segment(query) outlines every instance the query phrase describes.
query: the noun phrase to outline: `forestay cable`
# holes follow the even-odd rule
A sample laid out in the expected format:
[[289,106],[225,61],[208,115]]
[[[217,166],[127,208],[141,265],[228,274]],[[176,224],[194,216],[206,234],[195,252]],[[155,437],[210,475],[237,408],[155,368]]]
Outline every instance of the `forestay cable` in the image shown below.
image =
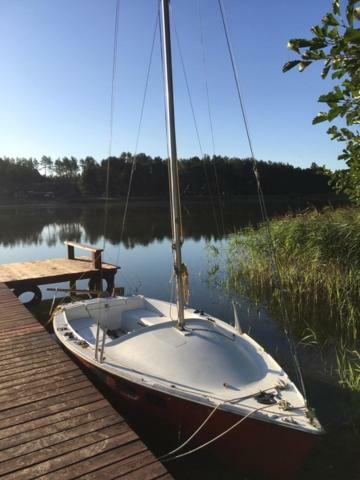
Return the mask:
[[254,173],[256,180],[260,206],[263,219],[266,226],[274,269],[276,274],[275,278],[280,297],[280,303],[281,313],[284,325],[284,331],[287,339],[294,363],[296,373],[305,402],[307,402],[306,391],[295,344],[291,332],[291,327],[290,320],[284,298],[284,294],[282,285],[281,270],[276,254],[275,247],[270,228],[270,225],[261,185],[259,172],[257,168],[257,162],[255,158],[254,151],[251,138],[243,100],[240,87],[240,83],[238,71],[236,64],[225,14],[223,0],[218,0],[225,35],[231,62],[234,77],[241,110],[252,160]]

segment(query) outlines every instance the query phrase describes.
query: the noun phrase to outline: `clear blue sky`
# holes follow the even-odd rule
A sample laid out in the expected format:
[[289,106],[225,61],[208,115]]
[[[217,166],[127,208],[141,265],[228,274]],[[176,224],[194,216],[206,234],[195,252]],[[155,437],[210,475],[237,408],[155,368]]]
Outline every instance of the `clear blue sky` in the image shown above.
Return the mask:
[[[45,154],[53,157],[73,155],[80,158],[90,154],[98,160],[107,156],[109,139],[109,109],[111,84],[113,27],[116,0],[0,0],[0,60],[1,64],[0,87],[0,156],[40,157]],[[313,162],[333,168],[343,166],[336,158],[340,151],[339,145],[330,141],[325,132],[328,125],[311,126],[311,120],[322,107],[317,102],[317,96],[330,90],[330,84],[320,79],[320,66],[313,66],[301,75],[295,70],[283,75],[282,64],[294,57],[285,47],[289,38],[307,36],[310,29],[330,8],[331,0],[224,0],[241,80],[256,157],[265,160],[287,162],[299,166],[308,166]],[[119,37],[118,45],[113,154],[134,150],[136,134],[157,7],[157,0],[120,0]],[[245,157],[250,153],[247,146],[218,7],[217,0],[200,0],[207,61],[209,89],[215,132],[216,154]],[[198,0],[172,0],[172,9],[181,43],[204,151],[212,155],[206,100],[199,25]],[[139,151],[166,157],[162,82],[159,43],[157,38],[139,147]],[[178,148],[179,157],[200,154],[175,41],[173,37]]]

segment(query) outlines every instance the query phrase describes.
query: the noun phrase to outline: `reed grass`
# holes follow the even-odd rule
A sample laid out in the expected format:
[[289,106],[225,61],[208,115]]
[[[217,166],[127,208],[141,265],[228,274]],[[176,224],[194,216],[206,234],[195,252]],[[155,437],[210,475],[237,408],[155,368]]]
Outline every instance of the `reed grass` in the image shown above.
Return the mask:
[[[270,221],[271,242],[267,224],[247,228],[230,236],[227,250],[228,268],[227,287],[246,297],[255,304],[264,304],[275,318],[281,319],[281,306],[280,297],[284,300],[295,337],[311,343],[315,341],[320,345],[335,344],[337,351],[337,361],[341,385],[356,389],[360,386],[360,372],[358,352],[358,343],[360,324],[360,301],[359,297],[360,275],[360,208],[347,208],[335,209],[327,208],[323,211],[311,210],[295,215],[288,215]],[[279,285],[277,272],[271,255],[275,251],[281,281]],[[356,352],[352,355],[345,354],[349,351]]]

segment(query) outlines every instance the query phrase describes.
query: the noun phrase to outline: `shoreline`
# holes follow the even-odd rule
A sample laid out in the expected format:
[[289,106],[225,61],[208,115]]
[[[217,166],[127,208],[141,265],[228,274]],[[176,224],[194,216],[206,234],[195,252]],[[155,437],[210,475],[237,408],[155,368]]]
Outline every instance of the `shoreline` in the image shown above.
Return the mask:
[[[125,204],[125,198],[121,197],[114,197],[106,199],[103,197],[78,197],[74,198],[62,198],[49,200],[25,199],[21,200],[9,199],[0,199],[0,209],[21,206],[27,207],[34,206],[41,208],[46,208],[51,207],[56,208],[63,207],[67,205],[75,206],[84,206],[96,204],[105,204],[107,200],[109,205],[121,206]],[[278,194],[280,195],[264,195],[265,202],[269,205],[282,205],[286,204],[297,207],[320,206],[330,205],[337,206],[351,204],[345,196],[333,194],[314,194],[302,195],[298,194],[288,195]],[[218,207],[221,202],[223,209],[228,205],[236,205],[236,204],[257,206],[259,202],[257,194],[253,195],[241,195],[223,199],[213,198],[206,196],[183,197],[181,202],[185,205],[198,204],[207,204],[214,202]],[[168,206],[169,199],[165,197],[152,197],[130,197],[129,207],[148,205],[157,206]]]

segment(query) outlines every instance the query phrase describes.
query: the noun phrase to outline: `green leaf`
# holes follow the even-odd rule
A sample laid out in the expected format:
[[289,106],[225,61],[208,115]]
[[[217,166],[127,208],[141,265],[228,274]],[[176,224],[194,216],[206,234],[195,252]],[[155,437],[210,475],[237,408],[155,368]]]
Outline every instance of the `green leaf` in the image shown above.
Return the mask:
[[346,40],[348,42],[360,43],[360,29],[358,29],[348,28],[345,33],[344,36],[344,40]]
[[319,112],[316,117],[313,119],[312,124],[314,125],[322,122],[328,120],[328,114],[325,112]]
[[354,138],[358,136],[352,131],[346,128],[341,128],[341,132],[343,136],[344,136],[349,140]]
[[335,103],[342,99],[344,97],[340,89],[340,93],[339,91],[334,92],[334,91],[327,93],[329,94],[321,95],[318,100],[319,102],[328,103]]
[[290,40],[287,45],[287,48],[290,50],[292,50],[296,52],[296,53],[300,53],[300,51],[296,43],[295,43],[291,40]]
[[338,131],[338,130],[336,126],[332,126],[327,130],[327,134],[330,135],[332,140],[337,139],[338,139],[342,136],[341,135]]
[[321,73],[321,77],[324,79],[326,78],[331,67],[331,64],[328,64],[327,66],[326,64]]
[[299,59],[294,61],[291,61],[286,63],[283,67],[282,70],[284,73],[288,71],[300,63]]
[[340,4],[339,0],[333,0],[332,9],[333,9],[333,13],[336,15],[340,15]]
[[321,38],[315,38],[316,39],[313,39],[311,47],[310,45],[310,50],[315,50],[319,49],[324,48],[327,46],[328,46],[328,42],[325,39]]
[[327,114],[327,119],[329,122],[336,118],[337,116],[341,115],[341,109],[335,106],[329,110]]
[[355,111],[348,113],[346,116],[346,122],[348,126],[351,125],[358,124],[360,123],[359,119],[359,115],[357,111]]
[[345,75],[345,71],[341,70],[334,72],[331,77],[333,79],[340,79]]
[[300,53],[299,49],[301,48],[308,47],[312,46],[313,42],[314,41],[303,39],[293,38],[295,39],[290,39],[287,45],[287,46],[290,50],[294,50],[295,52]]
[[318,25],[314,26],[310,29],[317,37],[322,38],[324,35],[322,30]]
[[354,9],[350,1],[348,7],[347,5],[346,14],[347,20],[348,22],[351,27],[353,26],[354,16]]
[[326,25],[337,26],[339,25],[338,21],[336,19],[333,14],[329,13],[322,18],[322,22]]
[[339,34],[338,27],[334,27],[333,29],[329,31],[329,37],[333,40],[337,40],[339,38]]
[[304,52],[302,56],[303,61],[314,60],[319,60],[323,58],[325,58],[319,53],[308,50]]
[[313,62],[309,61],[301,61],[299,65],[299,71],[301,72],[305,70],[305,68],[306,68]]

